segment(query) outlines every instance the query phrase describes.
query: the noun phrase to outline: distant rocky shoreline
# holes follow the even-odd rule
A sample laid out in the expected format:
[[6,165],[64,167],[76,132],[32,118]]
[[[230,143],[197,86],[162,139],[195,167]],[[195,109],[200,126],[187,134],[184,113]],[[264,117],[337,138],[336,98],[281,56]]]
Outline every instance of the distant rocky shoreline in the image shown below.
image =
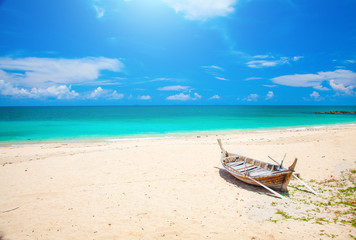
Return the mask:
[[344,111],[330,111],[328,112],[314,112],[317,114],[356,114],[356,111],[352,112]]

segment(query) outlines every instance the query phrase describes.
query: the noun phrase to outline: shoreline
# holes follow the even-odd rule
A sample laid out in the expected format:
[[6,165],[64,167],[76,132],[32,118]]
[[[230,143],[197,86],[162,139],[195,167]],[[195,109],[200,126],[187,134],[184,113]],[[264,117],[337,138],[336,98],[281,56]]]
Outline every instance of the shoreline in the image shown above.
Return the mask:
[[251,133],[264,133],[273,132],[296,131],[304,131],[328,128],[340,128],[352,126],[356,126],[356,122],[351,122],[349,123],[340,123],[321,125],[302,125],[294,126],[278,127],[262,128],[240,129],[213,130],[199,131],[181,132],[177,132],[157,134],[138,134],[117,136],[95,137],[89,137],[70,139],[56,139],[40,140],[18,141],[0,141],[0,147],[13,146],[35,145],[44,144],[59,144],[82,143],[114,142],[134,141],[141,140],[153,140],[176,139],[188,137],[193,137],[225,135],[231,135]]
[[[69,142],[107,141],[107,139],[160,138],[183,136],[221,134],[233,132],[273,131],[294,128],[308,128],[316,126],[347,124],[356,124],[356,118],[349,116],[332,116],[326,117],[313,113],[317,111],[332,111],[331,106],[296,106],[296,108],[285,106],[212,106],[201,107],[197,106],[167,107],[155,106],[151,108],[139,106],[139,110],[131,107],[119,108],[121,107],[98,108],[94,111],[90,106],[79,109],[75,107],[63,108],[47,108],[38,110],[34,108],[3,110],[0,125],[2,127],[0,145]],[[349,106],[342,110],[352,111],[354,107]]]

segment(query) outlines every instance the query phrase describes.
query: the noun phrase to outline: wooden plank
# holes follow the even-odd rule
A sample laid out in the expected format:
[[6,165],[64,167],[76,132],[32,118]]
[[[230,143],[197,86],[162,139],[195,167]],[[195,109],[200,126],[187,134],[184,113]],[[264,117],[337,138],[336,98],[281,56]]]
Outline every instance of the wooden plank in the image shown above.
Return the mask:
[[256,171],[252,171],[248,174],[252,177],[254,177],[266,175],[267,176],[271,174],[270,171],[268,171],[264,169],[259,169]]
[[247,172],[256,168],[258,167],[253,165],[250,167],[245,168],[241,170],[238,171],[242,173]]
[[245,165],[243,166],[245,167],[237,168],[232,168],[237,171],[244,169],[245,168],[247,168],[255,165],[250,164],[247,164]]
[[257,166],[255,167],[258,167],[250,172],[253,172],[264,171],[266,170],[261,168]]
[[235,167],[240,165],[244,163],[244,161],[237,161],[239,162],[234,162],[226,164],[227,165],[231,167]]

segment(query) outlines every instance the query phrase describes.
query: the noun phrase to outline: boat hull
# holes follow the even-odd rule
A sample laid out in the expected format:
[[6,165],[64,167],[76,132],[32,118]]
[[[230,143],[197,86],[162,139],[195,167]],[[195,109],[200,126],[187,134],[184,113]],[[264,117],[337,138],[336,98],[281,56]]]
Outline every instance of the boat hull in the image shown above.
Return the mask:
[[[272,176],[262,177],[257,177],[253,178],[253,179],[266,186],[279,191],[286,192],[287,190],[286,186],[287,186],[291,177],[292,173],[293,172],[288,172],[286,173],[276,174]],[[232,172],[225,168],[226,170],[236,178],[241,181],[251,185],[260,186],[259,184],[247,177],[242,174]]]

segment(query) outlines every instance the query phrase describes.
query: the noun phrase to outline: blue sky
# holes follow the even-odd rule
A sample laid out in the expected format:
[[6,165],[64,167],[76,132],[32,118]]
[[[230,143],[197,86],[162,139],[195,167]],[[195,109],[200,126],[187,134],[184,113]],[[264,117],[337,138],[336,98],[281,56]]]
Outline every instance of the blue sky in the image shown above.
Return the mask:
[[0,0],[0,105],[180,105],[184,104],[203,105],[282,105],[286,104],[305,105],[356,105],[356,0],[346,0],[311,1],[305,0],[69,0],[54,1],[38,0]]

